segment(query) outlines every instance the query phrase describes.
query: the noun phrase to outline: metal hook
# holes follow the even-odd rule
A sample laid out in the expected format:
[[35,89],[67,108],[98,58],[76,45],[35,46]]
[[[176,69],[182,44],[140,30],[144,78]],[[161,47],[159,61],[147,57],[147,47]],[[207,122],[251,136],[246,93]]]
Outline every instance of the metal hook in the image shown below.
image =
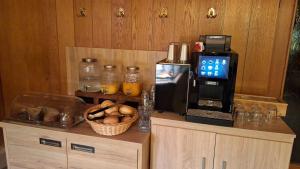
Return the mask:
[[168,9],[164,7],[162,8],[161,9],[159,15],[160,18],[167,18],[168,16]]
[[210,8],[208,9],[207,18],[216,18],[217,17],[217,13],[215,9],[214,8]]
[[79,14],[76,16],[81,17],[86,17],[87,15],[87,9],[85,8],[80,8],[79,10]]
[[116,16],[119,17],[124,17],[125,16],[125,12],[124,8],[122,8],[120,7],[117,12]]

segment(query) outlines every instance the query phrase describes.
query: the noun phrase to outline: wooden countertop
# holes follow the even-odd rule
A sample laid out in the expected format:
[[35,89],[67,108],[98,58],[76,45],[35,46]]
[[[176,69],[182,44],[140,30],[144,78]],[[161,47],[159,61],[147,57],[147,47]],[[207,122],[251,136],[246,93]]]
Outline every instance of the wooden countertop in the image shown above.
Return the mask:
[[265,124],[261,126],[255,126],[250,124],[246,125],[242,125],[236,122],[233,127],[227,127],[211,125],[198,123],[189,122],[185,121],[184,117],[174,113],[167,112],[159,113],[156,112],[151,115],[151,125],[162,125],[187,129],[201,130],[202,131],[213,132],[219,134],[223,134],[237,136],[247,137],[261,139],[283,142],[293,143],[296,136],[292,130],[288,126],[281,118],[275,120],[268,124]]
[[138,130],[137,124],[134,125],[129,128],[126,132],[119,135],[113,136],[103,136],[96,133],[91,128],[88,123],[84,122],[83,122],[76,126],[70,129],[62,129],[37,125],[28,124],[19,122],[9,121],[3,120],[5,121],[0,122],[0,127],[3,127],[11,125],[18,125],[36,128],[40,128],[58,132],[63,132],[69,134],[83,135],[84,136],[96,137],[104,139],[109,139],[123,141],[140,144],[144,143],[148,141],[150,137],[150,132],[145,133]]

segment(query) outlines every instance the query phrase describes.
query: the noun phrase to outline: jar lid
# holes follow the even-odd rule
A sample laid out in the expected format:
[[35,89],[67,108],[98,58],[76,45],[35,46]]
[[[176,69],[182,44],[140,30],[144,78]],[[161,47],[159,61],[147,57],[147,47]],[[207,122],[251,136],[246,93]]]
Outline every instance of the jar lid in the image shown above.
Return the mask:
[[114,65],[104,65],[104,68],[107,69],[115,69],[117,67]]
[[135,66],[127,66],[127,70],[132,71],[139,70],[139,67]]
[[97,62],[97,59],[95,58],[84,58],[83,57],[82,62],[90,63]]

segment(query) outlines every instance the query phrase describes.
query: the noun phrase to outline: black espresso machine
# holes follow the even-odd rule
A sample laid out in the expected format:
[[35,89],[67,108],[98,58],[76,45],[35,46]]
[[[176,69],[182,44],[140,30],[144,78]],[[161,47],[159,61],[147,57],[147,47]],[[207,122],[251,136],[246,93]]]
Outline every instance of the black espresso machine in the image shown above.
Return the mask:
[[208,35],[204,36],[200,36],[200,39],[204,44],[206,50],[199,52],[193,52],[191,58],[191,65],[192,77],[190,78],[188,108],[186,115],[186,121],[196,122],[226,126],[233,126],[233,103],[237,70],[238,58],[238,54],[230,49],[230,45],[231,37],[223,35],[218,36],[214,35]]

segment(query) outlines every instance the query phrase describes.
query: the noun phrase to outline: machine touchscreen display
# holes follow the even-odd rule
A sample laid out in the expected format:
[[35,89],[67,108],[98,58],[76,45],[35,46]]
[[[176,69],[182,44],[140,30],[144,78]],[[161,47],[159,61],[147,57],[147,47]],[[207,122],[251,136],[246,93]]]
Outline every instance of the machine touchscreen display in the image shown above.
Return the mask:
[[212,78],[219,79],[228,79],[229,65],[230,61],[230,57],[228,56],[207,56],[203,55],[199,57],[198,72],[198,77]]

